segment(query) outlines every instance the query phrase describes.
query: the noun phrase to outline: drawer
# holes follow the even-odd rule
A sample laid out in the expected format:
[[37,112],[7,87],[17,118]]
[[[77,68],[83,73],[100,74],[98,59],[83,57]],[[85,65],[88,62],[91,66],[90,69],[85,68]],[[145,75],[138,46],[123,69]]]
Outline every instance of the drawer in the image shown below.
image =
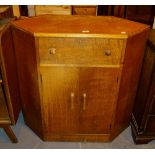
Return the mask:
[[97,11],[97,6],[73,6],[73,15],[96,15]]
[[71,6],[67,5],[36,5],[35,7],[35,11],[36,15],[49,14],[58,14],[67,15],[71,15],[71,10],[72,12]]
[[120,64],[121,57],[123,50],[124,39],[113,39],[93,38],[51,38],[41,37],[43,38],[39,38],[39,47],[40,63],[43,64],[70,64],[91,65],[115,65]]

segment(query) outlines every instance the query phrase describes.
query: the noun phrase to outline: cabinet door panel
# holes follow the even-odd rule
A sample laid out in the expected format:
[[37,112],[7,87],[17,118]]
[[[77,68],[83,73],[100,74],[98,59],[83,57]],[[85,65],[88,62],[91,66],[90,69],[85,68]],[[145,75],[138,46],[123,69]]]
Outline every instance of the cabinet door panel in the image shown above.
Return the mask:
[[78,96],[78,82],[79,76],[78,78],[79,72],[78,74],[79,69],[71,67],[41,67],[42,83],[43,108],[43,112],[45,129],[47,134],[56,133],[62,134],[73,133],[77,133],[78,125],[78,100],[77,102]]
[[80,110],[81,111],[80,116],[80,133],[95,134],[106,134],[110,133],[111,126],[113,114],[114,114],[114,106],[116,101],[118,89],[118,84],[119,68],[97,68],[93,67],[95,68],[81,68],[80,73],[80,92],[80,101],[81,105]]

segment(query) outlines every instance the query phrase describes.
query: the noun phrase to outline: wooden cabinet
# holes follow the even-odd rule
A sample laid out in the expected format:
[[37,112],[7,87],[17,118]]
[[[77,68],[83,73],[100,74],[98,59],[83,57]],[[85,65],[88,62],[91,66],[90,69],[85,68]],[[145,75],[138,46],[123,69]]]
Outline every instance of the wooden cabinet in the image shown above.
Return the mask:
[[[10,6],[4,5],[0,5],[0,17],[1,19],[11,17],[12,18],[14,14],[13,13],[12,7]],[[1,23],[1,22],[0,21],[0,23]]]
[[97,15],[98,6],[96,5],[36,5],[32,6],[28,6],[29,17],[31,14],[38,15],[49,14],[66,15]]
[[99,8],[95,5],[73,5],[72,8],[72,14],[75,15],[97,15],[97,8]]
[[132,127],[133,137],[136,143],[147,143],[152,140],[155,139],[155,30],[151,30],[150,37],[148,43],[142,70],[141,77],[137,94],[135,102],[134,110],[133,111],[131,125]]
[[71,5],[35,5],[34,7],[35,15],[51,14],[58,14],[67,15],[71,15],[72,13],[72,9]]
[[11,140],[13,142],[17,142],[17,139],[14,134],[10,127],[11,125],[15,125],[18,118],[19,113],[21,108],[20,103],[20,99],[18,82],[16,65],[14,49],[13,44],[13,38],[12,38],[10,25],[9,23],[11,19],[3,19],[1,20],[0,33],[0,127],[3,128]]
[[78,16],[70,16],[46,15],[18,20],[12,23],[12,32],[14,40],[15,53],[18,69],[18,76],[25,122],[34,132],[44,140],[49,141],[110,141],[129,125],[133,105],[143,57],[146,40],[148,35],[149,27],[145,25],[118,18],[112,17]]

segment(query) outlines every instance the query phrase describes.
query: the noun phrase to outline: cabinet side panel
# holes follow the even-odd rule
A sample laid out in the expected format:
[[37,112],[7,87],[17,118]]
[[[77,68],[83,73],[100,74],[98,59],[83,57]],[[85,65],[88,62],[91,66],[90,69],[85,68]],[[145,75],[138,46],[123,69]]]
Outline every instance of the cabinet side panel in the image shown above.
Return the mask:
[[121,83],[120,84],[120,88],[116,110],[115,120],[113,132],[113,136],[115,136],[117,135],[124,129],[128,126],[131,118],[132,109],[134,104],[135,97],[137,89],[139,77],[140,77],[141,69],[144,53],[146,42],[146,41],[148,37],[148,30],[147,30],[130,38],[128,38],[126,48],[124,60],[124,65],[122,73]]
[[13,125],[17,121],[19,113],[21,108],[20,104],[20,100],[19,87],[18,83],[16,63],[14,50],[13,41],[11,30],[10,26],[8,25],[4,30],[1,37],[1,45],[2,51],[1,55],[2,63],[2,75],[5,91],[7,102],[8,108],[12,123]]
[[148,112],[149,102],[147,105],[147,100],[149,93],[151,82],[152,74],[155,61],[155,56],[154,51],[153,53],[149,47],[148,46],[147,50],[143,65],[142,74],[141,73],[141,78],[138,91],[136,97],[135,103],[133,111],[133,114],[135,118],[138,125],[138,126],[142,126],[141,125],[143,118],[142,116],[147,117],[143,115],[146,113],[148,113],[147,110]]
[[12,29],[14,42],[15,48],[15,52],[17,64],[19,83],[20,91],[21,95],[22,109],[23,107],[24,116],[26,124],[38,135],[42,138],[42,132],[41,113],[40,101],[39,86],[39,82],[37,68],[37,62],[35,45],[35,41],[34,37],[30,34],[23,31],[15,28],[14,26]]

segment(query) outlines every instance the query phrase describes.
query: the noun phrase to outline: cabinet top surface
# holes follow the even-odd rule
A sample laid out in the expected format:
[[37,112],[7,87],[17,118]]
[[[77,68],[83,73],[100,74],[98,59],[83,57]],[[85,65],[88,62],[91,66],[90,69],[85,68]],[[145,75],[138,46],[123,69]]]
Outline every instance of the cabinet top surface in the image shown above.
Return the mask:
[[131,21],[124,19],[111,16],[87,16],[81,15],[83,16],[77,15],[40,15],[42,16],[38,16],[26,18],[22,18],[13,22],[12,21],[12,25],[19,28],[34,34],[34,35],[39,36],[51,34],[59,34],[57,35],[64,34],[71,34],[88,36],[91,35],[110,35],[119,36],[123,38],[127,38],[127,36],[131,36],[141,32],[142,31],[146,29],[149,29],[149,26],[147,25]]

